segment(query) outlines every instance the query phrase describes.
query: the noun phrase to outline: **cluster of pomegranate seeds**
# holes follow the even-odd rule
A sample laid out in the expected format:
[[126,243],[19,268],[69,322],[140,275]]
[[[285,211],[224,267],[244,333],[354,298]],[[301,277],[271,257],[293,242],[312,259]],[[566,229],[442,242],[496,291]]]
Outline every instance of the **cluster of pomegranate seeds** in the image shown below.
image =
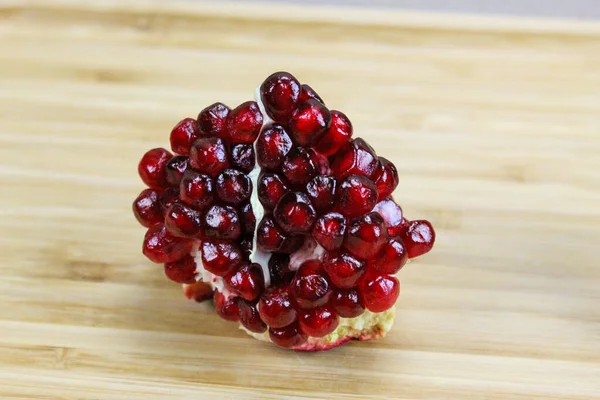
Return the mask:
[[[286,72],[277,72],[268,77],[259,88],[257,101],[247,101],[232,109],[222,103],[215,103],[202,110],[196,119],[186,117],[174,127],[170,136],[171,152],[161,148],[149,150],[139,163],[138,173],[147,186],[133,202],[133,212],[139,223],[148,229],[142,251],[152,262],[163,263],[166,277],[185,286],[187,295],[200,301],[206,299],[206,285],[198,280],[209,277],[220,285],[213,287],[213,299],[217,313],[224,319],[239,322],[252,333],[267,333],[273,343],[286,348],[301,346],[311,337],[322,337],[334,331],[342,318],[357,318],[366,311],[381,312],[393,306],[399,296],[400,284],[395,275],[410,259],[429,252],[435,240],[435,233],[429,221],[404,219],[401,209],[391,196],[398,184],[398,173],[392,162],[377,155],[374,149],[361,138],[353,138],[353,126],[345,113],[329,109],[313,89]],[[256,263],[256,252],[270,254],[267,266]]]

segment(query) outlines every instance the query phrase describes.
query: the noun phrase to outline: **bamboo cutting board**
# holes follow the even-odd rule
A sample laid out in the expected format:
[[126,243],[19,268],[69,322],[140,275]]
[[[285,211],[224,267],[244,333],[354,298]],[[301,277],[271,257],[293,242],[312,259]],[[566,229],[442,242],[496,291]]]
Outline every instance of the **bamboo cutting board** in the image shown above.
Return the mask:
[[[357,398],[370,399],[600,399],[600,269],[597,253],[600,242],[600,25],[588,23],[506,20],[289,6],[205,3],[73,2],[4,1],[0,10],[0,399],[212,399]],[[252,97],[255,86],[274,70],[288,70],[318,90],[331,107],[343,110],[353,121],[356,132],[397,165],[402,180],[396,194],[409,219],[429,218],[439,230],[435,251],[401,270],[402,289],[395,327],[384,340],[351,344],[329,352],[296,355],[256,341],[215,315],[209,303],[191,303],[140,253],[143,230],[133,219],[129,205],[143,186],[136,175],[137,161],[147,148],[166,145],[171,126],[217,100],[233,106]]]

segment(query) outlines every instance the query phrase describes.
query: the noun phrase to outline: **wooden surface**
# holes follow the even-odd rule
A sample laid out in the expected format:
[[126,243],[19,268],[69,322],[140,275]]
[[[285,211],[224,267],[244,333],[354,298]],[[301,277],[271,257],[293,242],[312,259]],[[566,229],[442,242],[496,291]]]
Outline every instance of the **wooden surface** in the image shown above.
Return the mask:
[[[322,12],[300,7],[257,7],[183,3],[30,2],[10,1],[0,8],[0,399],[214,399],[355,398],[374,399],[600,399],[600,57],[600,25],[522,20],[503,20],[328,9]],[[166,146],[171,125],[217,100],[233,106],[252,97],[254,87],[273,70],[288,70],[318,90],[330,106],[345,111],[354,122],[356,132],[397,165],[402,180],[396,194],[409,218],[429,218],[437,228],[439,238],[434,251],[401,271],[402,289],[395,327],[384,340],[351,345],[320,354],[295,354],[258,342],[215,315],[210,305],[185,301],[178,286],[165,280],[160,267],[146,261],[140,251],[144,232],[131,216],[130,203],[142,186],[136,175],[137,160],[149,147]]]

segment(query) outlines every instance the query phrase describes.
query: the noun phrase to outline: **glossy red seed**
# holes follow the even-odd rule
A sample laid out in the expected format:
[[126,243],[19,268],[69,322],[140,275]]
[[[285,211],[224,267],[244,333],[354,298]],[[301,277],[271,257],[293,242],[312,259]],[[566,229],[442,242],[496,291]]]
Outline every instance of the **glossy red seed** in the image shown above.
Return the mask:
[[281,125],[275,124],[264,130],[259,136],[256,143],[256,149],[257,161],[262,168],[272,169],[276,169],[280,167],[289,151],[292,147],[292,141],[290,137]]
[[138,173],[142,180],[149,188],[156,189],[162,189],[167,187],[168,185],[166,178],[166,165],[173,155],[170,152],[162,148],[155,148],[145,153],[138,165]]
[[226,169],[216,177],[216,191],[219,198],[225,203],[235,205],[239,205],[249,200],[252,190],[252,183],[249,177],[242,172],[232,169]]
[[359,289],[366,308],[373,312],[382,312],[387,310],[395,304],[400,292],[400,283],[395,277],[386,275],[379,276],[367,274],[360,284]]
[[342,178],[352,174],[362,175],[371,178],[377,170],[379,165],[378,158],[374,149],[361,138],[357,138],[344,145],[336,152],[331,168],[334,175],[339,178]]
[[409,223],[408,229],[402,238],[407,250],[408,257],[411,258],[417,257],[430,251],[434,244],[436,235],[434,230],[430,222],[425,220],[416,220]]
[[328,109],[320,101],[313,99],[310,99],[300,104],[293,113],[288,123],[290,133],[294,141],[300,146],[311,146],[314,141],[319,139],[324,132],[330,127],[331,121],[331,115]]
[[246,203],[239,208],[239,214],[242,232],[248,234],[253,234],[256,224],[256,219],[252,207],[250,203]]
[[198,172],[192,170],[188,170],[183,175],[179,190],[179,195],[182,201],[196,209],[202,210],[211,205],[215,202],[215,191],[213,179],[207,175],[198,173]]
[[294,147],[285,158],[281,168],[284,176],[292,185],[305,186],[318,172],[317,167],[310,152],[301,147]]
[[289,283],[292,279],[294,277],[295,271],[290,270],[289,266],[290,258],[289,254],[281,253],[275,253],[270,256],[268,264],[271,279],[271,283],[275,285],[282,283]]
[[350,289],[337,289],[332,296],[331,305],[336,313],[341,317],[346,318],[353,318],[362,315],[365,309],[360,293],[355,287]]
[[388,231],[388,236],[398,236],[402,233],[401,227],[403,223],[402,209],[391,198],[387,198],[377,203],[373,210],[382,216],[386,224]]
[[343,245],[351,254],[362,260],[368,260],[375,256],[381,249],[388,238],[387,230],[383,219],[378,213],[372,212],[355,219],[351,221],[348,227],[348,233]]
[[312,337],[323,337],[333,332],[337,327],[339,323],[339,318],[331,306],[324,306],[308,310],[301,310],[299,313],[299,325],[302,332]]
[[289,291],[289,287],[284,285],[278,286],[271,286],[265,290],[260,299],[258,309],[262,320],[272,328],[282,328],[291,324],[296,320],[297,313],[293,306]]
[[329,156],[336,154],[340,148],[348,142],[352,136],[353,130],[352,124],[345,114],[336,110],[331,110],[331,125],[319,140],[314,144],[313,148],[320,153]]
[[164,225],[159,223],[154,225],[149,228],[145,236],[143,244],[143,254],[154,263],[166,263],[176,261],[182,258],[191,251],[193,244],[192,240],[178,238],[168,233]]
[[299,103],[304,102],[310,99],[314,99],[318,101],[323,104],[325,104],[321,97],[308,85],[306,84],[302,84],[301,87],[301,92],[299,100]]
[[174,187],[179,187],[183,175],[189,166],[189,158],[184,156],[174,156],[167,162],[166,167],[166,180],[168,184]]
[[213,137],[202,137],[194,142],[191,148],[190,155],[190,165],[200,173],[215,177],[225,169],[229,167],[229,163],[225,144],[221,138]]
[[241,263],[243,258],[241,249],[232,241],[210,240],[204,240],[201,245],[201,255],[204,268],[208,271],[219,276],[225,276],[232,270],[238,267]]
[[331,295],[331,285],[321,262],[317,260],[310,260],[303,263],[299,268],[290,286],[290,291],[293,297],[299,306],[303,308],[312,308],[322,306],[328,302]]
[[171,280],[177,283],[184,284],[191,284],[196,282],[195,276],[196,274],[196,264],[194,258],[188,254],[181,259],[173,262],[166,263],[164,266],[164,271],[166,276]]
[[382,199],[392,194],[399,182],[398,172],[394,164],[385,158],[383,157],[379,157],[379,161],[380,165],[378,169],[375,173],[373,177],[373,181],[377,187],[379,198]]
[[222,103],[218,102],[207,107],[200,112],[198,116],[197,125],[201,136],[210,136],[219,137],[225,140],[228,136],[227,131],[227,120],[230,110],[227,106]]
[[165,226],[168,232],[174,236],[188,238],[195,238],[199,236],[202,229],[200,216],[199,212],[181,203],[176,202],[168,209],[165,215]]
[[163,213],[164,215],[171,205],[179,201],[179,190],[176,188],[170,187],[161,192],[159,196],[159,203],[162,214]]
[[343,253],[330,253],[324,263],[324,268],[333,284],[338,288],[351,288],[356,286],[366,271],[365,263],[346,253],[342,252]]
[[159,202],[159,192],[153,189],[144,189],[134,201],[132,205],[132,208],[134,215],[140,224],[145,227],[149,227],[163,220],[163,216],[161,210]]
[[242,172],[249,173],[252,171],[255,165],[255,156],[254,149],[252,144],[247,144],[241,143],[239,144],[233,144],[231,147],[231,158],[230,158],[232,167],[241,170]]
[[372,210],[377,203],[378,195],[376,186],[371,180],[364,176],[360,175],[348,175],[341,183],[338,192],[337,210],[348,217],[356,217]]
[[233,207],[216,204],[209,208],[204,216],[203,223],[206,236],[218,239],[229,239],[233,240],[238,238],[241,233],[241,225],[238,213]]
[[287,193],[289,190],[287,186],[282,179],[280,175],[273,173],[262,173],[258,179],[258,198],[262,205],[268,210],[272,210],[277,204],[283,195]]
[[252,303],[241,298],[238,299],[239,319],[242,325],[247,329],[252,332],[258,333],[262,333],[267,330],[267,326],[260,318],[258,311],[256,307],[256,303]]
[[299,98],[301,90],[300,84],[294,76],[286,72],[276,72],[271,75],[264,81],[260,87],[260,94],[262,102],[268,115],[274,120],[281,123],[287,122],[295,108]]
[[316,212],[308,196],[301,192],[289,192],[282,197],[273,211],[273,215],[275,220],[284,231],[290,234],[306,233],[311,229],[316,219]]
[[170,143],[172,151],[188,157],[192,143],[199,137],[196,120],[190,118],[186,118],[178,123],[171,132],[170,137]]
[[389,274],[391,275],[397,273],[406,263],[408,259],[408,254],[404,245],[400,239],[396,238],[390,238],[382,247],[382,248],[375,258],[369,261],[367,265],[368,272],[375,272],[379,274]]
[[213,294],[213,291],[211,286],[201,281],[188,284],[183,284],[183,291],[186,298],[195,300],[197,302],[202,302],[211,298]]
[[342,245],[346,231],[346,218],[341,214],[334,212],[330,212],[319,217],[315,223],[312,231],[312,235],[315,240],[328,251],[339,249]]
[[224,277],[224,284],[228,289],[237,295],[249,301],[257,299],[264,290],[265,287],[264,278],[261,267],[257,264],[253,264],[243,263]]
[[229,138],[233,143],[253,143],[256,139],[259,133],[263,123],[263,117],[256,102],[252,101],[244,102],[230,112],[227,123]]
[[239,321],[238,297],[231,297],[227,300],[224,295],[218,291],[214,291],[213,300],[217,314],[223,319],[230,321]]
[[269,328],[269,336],[272,342],[278,346],[284,348],[292,348],[296,346],[300,346],[308,340],[308,335],[304,334],[300,329],[298,323],[294,323],[282,328]]
[[306,186],[306,192],[308,195],[317,212],[321,213],[331,209],[333,206],[337,189],[337,182],[334,177],[323,175],[318,175],[311,180]]
[[262,250],[268,252],[280,252],[291,253],[301,247],[304,238],[300,236],[292,236],[285,233],[275,222],[271,217],[265,215],[258,226],[257,233],[257,246]]

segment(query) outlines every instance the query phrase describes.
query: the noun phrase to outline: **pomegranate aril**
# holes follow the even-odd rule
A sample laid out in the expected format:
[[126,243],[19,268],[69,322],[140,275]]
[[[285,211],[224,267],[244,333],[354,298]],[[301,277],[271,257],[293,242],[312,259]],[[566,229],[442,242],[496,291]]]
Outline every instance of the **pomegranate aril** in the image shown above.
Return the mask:
[[193,283],[187,284],[183,284],[183,291],[186,298],[195,300],[197,302],[202,302],[211,298],[213,294],[213,290],[211,286],[204,282],[199,281]]
[[273,211],[273,215],[276,221],[283,230],[290,234],[295,234],[308,232],[312,227],[316,219],[316,212],[308,196],[301,192],[289,192],[282,197]]
[[315,150],[324,155],[329,156],[336,154],[340,148],[350,140],[353,132],[353,128],[351,122],[345,114],[336,110],[331,110],[331,125],[324,134],[313,146]]
[[187,170],[183,176],[180,185],[179,195],[182,201],[198,210],[202,210],[211,205],[215,202],[215,191],[213,179],[210,176],[196,172],[197,171]]
[[224,276],[241,264],[243,257],[241,249],[233,242],[229,241],[213,240],[204,240],[201,245],[201,256],[203,265],[206,270],[218,276]]
[[295,142],[301,146],[311,146],[315,140],[319,139],[324,132],[330,127],[331,119],[331,115],[328,109],[322,103],[315,99],[310,99],[300,104],[293,113],[288,123],[290,133]]
[[382,216],[386,224],[388,231],[388,236],[398,236],[402,233],[403,215],[402,210],[399,205],[394,202],[391,198],[388,198],[383,200],[376,204],[372,211],[376,212]]
[[383,218],[377,213],[371,212],[351,221],[348,227],[348,233],[344,242],[344,247],[353,255],[363,260],[369,260],[378,253],[388,238],[387,230]]
[[258,307],[261,318],[270,328],[282,328],[291,324],[296,320],[297,314],[292,304],[288,286],[281,285],[279,286],[271,286],[265,290],[260,299]]
[[190,153],[190,165],[200,173],[215,177],[225,169],[229,167],[229,163],[225,144],[221,138],[213,137],[201,137],[193,143]]
[[183,204],[176,202],[167,210],[165,217],[165,225],[168,232],[174,236],[188,238],[194,238],[198,237],[202,229],[200,216],[199,212]]
[[377,187],[379,198],[382,199],[392,194],[399,182],[398,172],[394,164],[385,158],[383,157],[379,157],[379,161],[380,165],[373,177],[373,181]]
[[283,195],[287,193],[289,190],[282,178],[278,174],[272,173],[262,173],[258,179],[258,198],[261,203],[266,209],[271,210],[275,207]]
[[273,125],[262,131],[256,143],[256,154],[258,163],[262,168],[273,169],[279,168],[293,145],[292,140],[281,125]]
[[331,306],[324,306],[308,310],[301,310],[299,313],[299,325],[302,332],[312,337],[323,337],[333,332],[337,327],[339,323],[339,318]]
[[164,266],[165,275],[171,280],[177,283],[186,284],[191,284],[196,282],[195,276],[196,274],[196,264],[194,258],[188,254],[181,259],[173,262],[166,263]]
[[159,201],[159,192],[153,189],[144,189],[133,202],[132,207],[134,215],[140,224],[145,227],[149,227],[157,223],[162,221],[163,217]]
[[154,263],[166,263],[176,261],[182,258],[191,251],[193,244],[191,240],[176,237],[168,233],[164,225],[159,223],[154,225],[149,228],[145,236],[143,244],[143,254]]
[[361,138],[356,138],[341,147],[336,153],[331,167],[334,175],[340,179],[349,175],[354,174],[362,175],[371,178],[375,173],[379,165],[378,158],[374,149]]
[[269,270],[272,284],[288,283],[294,278],[295,271],[290,270],[289,266],[290,260],[290,255],[283,253],[275,253],[271,255],[268,264]]
[[218,239],[229,239],[233,240],[238,238],[241,233],[241,228],[239,216],[237,212],[233,207],[217,204],[210,207],[204,216],[203,223],[206,236]]
[[413,258],[424,254],[430,251],[434,244],[435,240],[435,232],[430,222],[425,220],[416,220],[410,222],[406,231],[402,238],[407,250],[408,257]]
[[346,318],[353,318],[362,315],[365,309],[360,293],[355,287],[350,289],[337,289],[332,296],[331,305],[336,313],[341,317]]
[[334,177],[323,175],[318,175],[311,180],[306,186],[306,192],[315,208],[320,213],[321,213],[331,209],[334,203],[337,186],[337,182]]
[[224,277],[225,286],[231,291],[242,298],[251,301],[257,299],[264,290],[265,287],[264,278],[261,267],[257,264],[242,263],[238,268],[233,270]]
[[252,190],[252,183],[249,177],[242,172],[232,169],[225,169],[216,179],[216,191],[219,198],[224,202],[229,204],[238,205],[248,200],[250,197]]
[[180,155],[189,156],[191,145],[199,136],[196,119],[186,118],[178,123],[171,132],[170,137],[170,143],[172,151]]
[[301,87],[301,93],[299,98],[299,102],[304,102],[310,99],[314,99],[323,104],[325,104],[321,97],[308,85],[306,84],[302,84]]
[[271,75],[264,81],[260,87],[260,94],[262,102],[268,115],[274,120],[281,123],[287,122],[295,108],[300,96],[301,88],[299,83],[295,77],[286,72],[276,72]]
[[253,249],[253,235],[251,234],[243,237],[240,241],[240,247],[242,250],[246,258],[250,257],[251,254]]
[[348,217],[356,217],[372,210],[377,203],[378,195],[376,185],[368,178],[361,175],[348,175],[341,183],[338,192],[337,210]]
[[290,286],[290,291],[297,304],[303,308],[312,308],[324,305],[328,302],[331,295],[331,285],[321,262],[317,260],[310,260],[303,263],[299,268]]
[[395,277],[387,275],[376,275],[368,273],[361,282],[359,288],[363,301],[367,309],[373,312],[382,312],[387,310],[395,304],[400,292],[400,283]]
[[379,274],[395,274],[405,265],[408,259],[408,254],[402,241],[397,238],[390,238],[382,247],[380,251],[373,260],[368,261],[367,268],[370,273],[375,272]]
[[250,173],[253,169],[255,165],[255,156],[254,149],[252,144],[247,144],[241,143],[239,144],[233,144],[231,147],[231,158],[230,158],[232,167],[236,168],[246,173]]
[[155,148],[145,153],[138,165],[138,173],[144,183],[151,189],[162,189],[167,187],[168,185],[166,178],[166,165],[173,155],[170,152],[163,148]]
[[239,321],[238,297],[231,297],[227,300],[224,295],[218,291],[214,291],[213,300],[217,314],[223,319],[230,321]]
[[342,252],[343,253],[330,253],[324,263],[324,268],[333,284],[338,288],[351,288],[357,285],[359,281],[366,272],[365,263],[346,253]]
[[301,147],[295,147],[286,156],[281,168],[284,176],[291,184],[299,186],[305,186],[317,173],[317,168],[312,157],[310,152],[306,149]]
[[200,136],[214,136],[226,139],[227,137],[227,118],[231,110],[225,105],[223,103],[217,102],[205,108],[198,114],[197,125],[200,132]]
[[319,217],[315,223],[312,231],[312,235],[315,240],[328,251],[339,249],[342,245],[346,231],[346,218],[341,214],[334,212],[330,212]]
[[255,141],[259,133],[263,123],[263,117],[257,103],[253,101],[250,101],[243,103],[230,112],[227,123],[229,138],[233,143],[246,143],[250,144]]
[[185,172],[189,166],[189,158],[184,156],[174,156],[167,162],[166,167],[166,180],[168,184],[174,187],[179,187],[180,183]]
[[245,203],[247,204],[241,206],[239,210],[239,215],[241,224],[242,232],[248,234],[253,234],[256,224],[256,219],[254,215],[252,207],[250,203]]
[[238,300],[239,320],[245,328],[252,332],[259,333],[264,333],[267,329],[267,325],[261,320],[255,303],[250,302],[240,298]]
[[257,233],[257,244],[260,249],[267,252],[278,252],[291,253],[299,248],[303,242],[303,238],[299,236],[292,236],[285,233],[275,222],[270,216],[264,216],[258,226]]
[[168,209],[175,203],[179,201],[179,192],[178,188],[169,187],[160,193],[158,201],[160,206],[161,211],[164,215]]
[[275,328],[271,327],[269,330],[269,336],[271,341],[278,346],[284,348],[292,348],[296,346],[300,346],[308,340],[308,335],[307,335],[301,331],[298,323],[294,323],[282,328]]

